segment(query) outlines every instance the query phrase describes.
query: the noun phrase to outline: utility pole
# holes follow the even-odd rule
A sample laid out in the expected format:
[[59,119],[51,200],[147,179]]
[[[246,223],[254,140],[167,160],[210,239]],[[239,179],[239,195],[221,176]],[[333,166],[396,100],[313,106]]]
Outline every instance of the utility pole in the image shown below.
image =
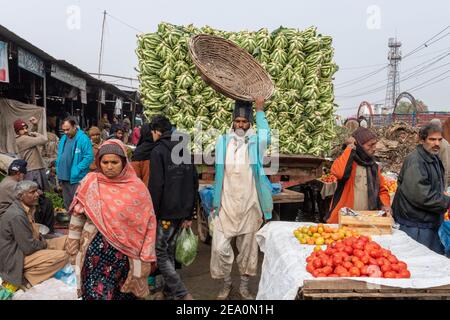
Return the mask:
[[106,17],[107,11],[106,13],[106,9],[103,13],[102,31],[101,36],[100,51],[99,56],[98,75],[98,79],[102,78],[101,77],[101,71],[102,61],[103,51],[104,37],[104,33]]
[[384,106],[387,111],[391,111],[394,109],[395,105],[396,98],[400,92],[400,69],[401,53],[400,48],[402,44],[395,38],[389,38],[388,45],[389,49],[388,58],[389,62],[388,77],[388,82],[386,92],[385,104]]

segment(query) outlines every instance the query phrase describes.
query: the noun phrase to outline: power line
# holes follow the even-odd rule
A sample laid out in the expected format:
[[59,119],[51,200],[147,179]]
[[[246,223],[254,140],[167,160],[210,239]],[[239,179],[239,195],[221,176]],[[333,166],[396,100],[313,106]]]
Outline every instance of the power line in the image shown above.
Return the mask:
[[417,88],[412,89],[412,90],[417,91],[434,84],[437,83],[441,82],[446,79],[450,78],[450,74],[449,76],[447,76],[443,78],[427,84]]
[[[425,48],[428,48],[430,45],[435,43],[441,40],[450,34],[450,32],[445,34],[437,39],[435,39],[436,37],[437,37],[448,29],[450,28],[450,26],[447,26],[442,30],[420,45],[408,53],[402,58],[403,60],[413,55],[421,50]],[[352,86],[380,72],[385,69],[390,65],[388,64],[382,68],[374,71],[367,74],[364,74],[356,78],[345,81],[343,83],[339,84],[336,85],[336,89],[341,88]],[[434,39],[436,40],[432,41]]]
[[[423,66],[421,69],[412,72],[406,75],[406,78],[403,78],[402,81],[405,81],[409,79],[432,71],[430,70],[425,72],[421,72],[431,66],[450,55],[450,51],[439,55],[431,59],[425,61],[411,68],[406,69],[404,72],[409,72],[407,71],[413,70],[419,67]],[[377,92],[384,88],[388,80],[383,79],[383,80],[372,83],[371,84],[355,90],[353,93],[347,93],[342,95],[336,96],[342,98],[351,98],[368,94]],[[384,83],[384,86],[380,86],[375,88],[373,88],[368,91],[364,91],[355,95],[354,92],[359,92],[362,90],[368,89],[380,83]],[[432,62],[426,65],[424,67],[423,65],[431,61]],[[431,69],[436,71],[436,69]],[[446,65],[440,65],[445,66]]]
[[380,66],[384,66],[385,64],[386,63],[382,63],[380,64],[376,64],[363,66],[349,67],[339,67],[339,71],[346,70],[353,70],[364,69],[376,67]]
[[388,67],[389,65],[390,64],[386,64],[384,67],[380,68],[369,73],[353,79],[346,81],[342,82],[341,84],[337,84],[336,87],[337,89],[346,87],[351,86],[359,82],[364,79],[366,79],[382,71]]
[[450,34],[450,33],[448,33],[442,37],[430,43],[427,42],[429,42],[441,34],[446,30],[450,28],[450,25],[449,25],[426,41],[408,53],[404,55],[403,59],[405,59],[419,51],[440,40]]
[[94,75],[99,75],[108,77],[112,77],[126,80],[135,81],[139,81],[139,79],[135,78],[121,76],[109,74],[101,73],[101,74],[89,72],[89,74]]
[[146,33],[136,28],[124,21],[114,16],[109,13],[107,13],[108,16],[122,24],[140,33]]
[[450,69],[440,74],[425,81],[420,84],[406,90],[404,91],[409,91],[414,90],[419,87],[423,85],[425,85],[429,83],[429,82],[438,78],[441,76],[450,72]]

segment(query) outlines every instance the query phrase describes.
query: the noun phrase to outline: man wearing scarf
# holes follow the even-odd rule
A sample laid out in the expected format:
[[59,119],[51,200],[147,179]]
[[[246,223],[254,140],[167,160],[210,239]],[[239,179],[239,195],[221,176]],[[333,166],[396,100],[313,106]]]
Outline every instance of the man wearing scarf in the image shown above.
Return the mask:
[[270,183],[264,173],[263,166],[264,153],[270,141],[270,129],[263,110],[264,98],[256,98],[256,133],[251,127],[253,120],[252,102],[236,101],[233,117],[233,127],[229,134],[219,137],[216,147],[215,177],[213,202],[214,212],[214,227],[211,252],[211,275],[213,279],[224,279],[223,287],[217,296],[217,300],[224,300],[228,298],[232,288],[231,271],[234,260],[234,254],[231,241],[234,237],[239,254],[236,259],[241,277],[241,281],[239,291],[241,298],[247,300],[254,299],[248,288],[249,278],[256,275],[258,258],[258,247],[255,235],[263,222],[263,218],[270,220],[273,206]]
[[359,127],[347,141],[347,145],[342,155],[335,160],[330,172],[338,178],[338,186],[333,198],[330,211],[325,219],[329,223],[338,223],[339,212],[341,208],[346,207],[356,210],[376,210],[383,209],[389,214],[391,213],[390,202],[390,198],[385,181],[374,158],[377,136],[367,128]]

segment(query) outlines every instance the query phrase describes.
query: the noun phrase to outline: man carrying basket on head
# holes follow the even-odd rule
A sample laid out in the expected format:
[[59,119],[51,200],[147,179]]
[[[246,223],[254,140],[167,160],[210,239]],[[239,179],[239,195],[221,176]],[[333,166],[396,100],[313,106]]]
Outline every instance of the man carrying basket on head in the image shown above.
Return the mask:
[[215,152],[216,161],[215,168],[214,198],[213,202],[214,212],[214,227],[212,243],[211,264],[211,275],[213,279],[224,279],[223,289],[218,293],[217,300],[227,300],[232,288],[231,271],[235,255],[230,241],[236,237],[236,245],[239,252],[237,259],[241,280],[239,292],[243,299],[254,299],[248,288],[249,276],[256,276],[258,257],[258,247],[255,235],[263,222],[263,217],[268,220],[272,217],[273,204],[270,183],[263,170],[263,159],[265,150],[270,143],[270,129],[264,113],[264,98],[259,97],[255,99],[256,117],[256,133],[251,127],[253,120],[252,102],[236,101],[233,117],[233,126],[228,134],[220,136],[217,142]]

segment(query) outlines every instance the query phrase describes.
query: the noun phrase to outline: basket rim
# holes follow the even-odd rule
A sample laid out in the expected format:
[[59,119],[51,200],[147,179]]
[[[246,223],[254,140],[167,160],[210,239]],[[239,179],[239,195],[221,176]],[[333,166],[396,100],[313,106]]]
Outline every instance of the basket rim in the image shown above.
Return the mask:
[[275,88],[270,75],[256,59],[248,52],[232,41],[219,36],[211,35],[202,33],[192,36],[189,41],[189,53],[202,79],[210,86],[217,91],[234,100],[254,101],[254,98],[229,89],[228,87],[223,86],[221,82],[216,81],[206,74],[206,71],[197,55],[194,48],[196,42],[203,38],[203,39],[208,38],[217,40],[227,44],[237,50],[241,51],[254,66],[256,68],[258,68],[262,76],[266,78],[266,83],[268,88],[264,99],[267,100],[272,96]]

